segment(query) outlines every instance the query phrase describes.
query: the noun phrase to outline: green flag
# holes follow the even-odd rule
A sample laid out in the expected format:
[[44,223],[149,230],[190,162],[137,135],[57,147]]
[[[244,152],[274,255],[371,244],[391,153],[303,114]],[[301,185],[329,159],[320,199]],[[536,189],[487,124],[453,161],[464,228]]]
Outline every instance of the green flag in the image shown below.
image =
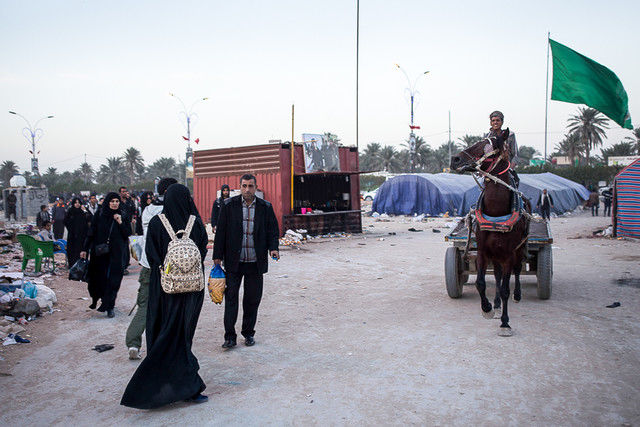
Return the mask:
[[619,79],[611,70],[567,47],[553,40],[549,39],[553,57],[553,78],[551,99],[571,103],[584,104],[601,112],[624,128],[633,129],[628,108],[628,98],[623,86]]

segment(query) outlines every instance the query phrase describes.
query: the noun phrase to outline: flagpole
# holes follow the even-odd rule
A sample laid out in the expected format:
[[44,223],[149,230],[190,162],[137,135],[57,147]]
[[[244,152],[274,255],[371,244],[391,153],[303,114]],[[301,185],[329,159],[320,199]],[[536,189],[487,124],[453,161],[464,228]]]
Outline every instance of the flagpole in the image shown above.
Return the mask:
[[550,32],[548,32],[547,49],[547,55],[546,76],[546,80],[545,103],[545,135],[544,142],[545,140],[544,153],[544,162],[547,163],[547,149],[548,127],[548,101],[549,97],[548,97],[549,63],[549,53],[550,45],[549,41],[550,37]]
[[357,11],[356,34],[356,149],[359,150],[359,88],[359,0],[357,0]]
[[291,211],[291,215],[295,214],[294,213],[294,152],[295,148],[294,137],[294,104],[292,104],[291,114],[292,130],[291,145],[290,143],[291,159],[290,161],[291,165],[291,178],[290,182],[291,192],[290,196],[291,198],[290,203]]

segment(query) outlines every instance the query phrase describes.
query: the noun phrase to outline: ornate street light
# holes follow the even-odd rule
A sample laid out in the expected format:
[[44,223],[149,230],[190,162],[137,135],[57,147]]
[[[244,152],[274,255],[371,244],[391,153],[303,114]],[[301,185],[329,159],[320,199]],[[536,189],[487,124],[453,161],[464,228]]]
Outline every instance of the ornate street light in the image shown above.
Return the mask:
[[430,71],[425,71],[418,75],[413,82],[412,82],[407,73],[399,64],[395,64],[397,68],[404,74],[407,80],[408,87],[405,89],[408,93],[410,97],[410,136],[409,140],[410,150],[409,156],[410,164],[410,168],[411,172],[414,172],[415,144],[416,137],[415,139],[414,129],[420,129],[420,127],[414,125],[414,102],[415,96],[419,93],[416,89],[417,83],[420,78],[424,75],[428,74]]
[[23,128],[22,132],[24,137],[31,142],[31,148],[30,153],[32,154],[31,163],[31,170],[34,175],[40,175],[39,171],[37,154],[39,153],[36,149],[36,144],[42,137],[44,133],[42,129],[37,127],[40,122],[45,119],[53,118],[53,115],[43,117],[36,121],[33,127],[27,118],[20,114],[13,111],[9,111],[10,114],[16,115],[20,117],[27,123],[27,127]]
[[[183,140],[186,140],[188,145],[187,147],[185,161],[185,179],[184,183],[186,187],[188,180],[187,175],[187,171],[190,165],[192,166],[193,162],[193,151],[191,147],[191,126],[194,125],[198,118],[197,114],[193,112],[194,106],[200,102],[210,99],[207,96],[196,100],[188,109],[183,101],[177,95],[170,93],[169,95],[177,99],[181,104],[184,110],[179,113],[183,116],[186,126],[187,136],[182,136]],[[199,144],[199,138],[196,138],[194,142]]]

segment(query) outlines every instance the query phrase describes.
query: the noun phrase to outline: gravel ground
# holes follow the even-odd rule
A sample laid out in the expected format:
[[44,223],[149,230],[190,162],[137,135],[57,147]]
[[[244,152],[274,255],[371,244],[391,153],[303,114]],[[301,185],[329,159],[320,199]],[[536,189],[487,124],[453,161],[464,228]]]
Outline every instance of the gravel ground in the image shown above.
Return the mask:
[[[543,302],[536,297],[535,277],[523,277],[523,302],[509,305],[514,337],[498,337],[499,319],[487,320],[481,316],[479,298],[474,286],[465,286],[463,297],[454,301],[447,296],[444,283],[445,219],[415,223],[406,218],[393,218],[391,222],[364,221],[365,234],[337,239],[318,239],[296,248],[283,248],[281,261],[271,264],[260,309],[255,346],[223,351],[222,307],[205,300],[193,348],[199,360],[210,401],[196,407],[181,402],[158,410],[140,411],[119,406],[120,397],[138,362],[128,360],[123,338],[137,290],[137,268],[123,281],[114,320],[87,309],[85,285],[59,278],[53,283],[62,310],[29,323],[27,332],[35,342],[1,348],[0,385],[4,404],[0,414],[0,425],[44,424],[73,425],[165,424],[386,425],[414,424],[479,425],[640,425],[639,389],[640,385],[640,243],[590,237],[594,229],[606,227],[609,219],[584,214],[552,220],[554,269],[552,298]],[[99,354],[90,348],[101,343],[115,343],[116,349]],[[493,278],[488,279],[490,300],[494,293]],[[617,308],[604,307],[616,300],[622,304]],[[410,226],[424,231],[409,233]]]

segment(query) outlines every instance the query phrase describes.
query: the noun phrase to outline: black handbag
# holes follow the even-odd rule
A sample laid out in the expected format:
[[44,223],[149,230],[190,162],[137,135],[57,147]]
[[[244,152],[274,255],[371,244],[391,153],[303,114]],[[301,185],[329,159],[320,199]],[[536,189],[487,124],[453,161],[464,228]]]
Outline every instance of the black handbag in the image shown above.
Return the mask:
[[109,247],[110,237],[113,226],[113,222],[112,221],[110,228],[108,236],[106,243],[102,243],[95,246],[95,254],[98,256],[102,256],[108,254],[110,250]]
[[89,261],[83,258],[79,258],[74,264],[69,271],[69,280],[78,281],[82,281],[87,282],[88,267]]

